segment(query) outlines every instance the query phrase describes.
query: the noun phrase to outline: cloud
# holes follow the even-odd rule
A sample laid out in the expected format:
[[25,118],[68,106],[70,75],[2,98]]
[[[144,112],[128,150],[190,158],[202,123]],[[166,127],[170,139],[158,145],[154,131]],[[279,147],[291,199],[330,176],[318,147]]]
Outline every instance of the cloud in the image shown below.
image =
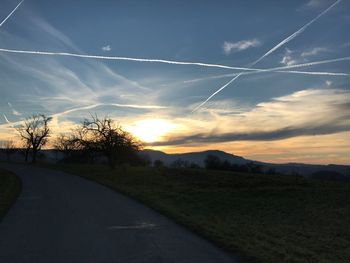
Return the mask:
[[158,142],[147,144],[150,146],[160,146],[177,145],[199,143],[216,143],[236,141],[269,141],[286,139],[295,137],[300,136],[304,136],[325,135],[329,134],[342,132],[350,130],[350,124],[335,127],[331,127],[327,125],[314,126],[310,127],[286,127],[286,128],[269,131],[254,132],[248,133],[241,133],[237,132],[224,134],[209,134],[201,133],[189,136],[172,139],[173,140],[162,142]]
[[156,105],[143,105],[127,104],[107,103],[98,103],[100,104],[95,104],[91,105],[83,106],[76,107],[59,113],[56,113],[51,116],[56,117],[57,117],[68,114],[74,112],[78,111],[82,111],[92,109],[103,106],[108,106],[124,108],[144,109],[150,109],[148,110],[157,109],[165,109],[168,107]]
[[248,48],[257,47],[261,45],[261,42],[257,39],[252,39],[250,40],[244,40],[236,42],[231,42],[225,41],[223,45],[223,47],[224,53],[228,55],[232,53],[242,51],[248,49]]
[[316,47],[312,49],[311,50],[305,51],[301,53],[301,56],[304,57],[314,56],[320,53],[329,51],[329,49],[324,47]]
[[15,109],[9,101],[8,104],[8,105],[11,109],[13,115],[18,116],[23,115],[21,113],[16,110]]
[[306,7],[310,8],[315,9],[322,7],[329,3],[329,1],[327,0],[310,0],[306,5]]
[[[204,121],[213,123],[213,129],[204,133],[202,127],[196,127],[196,123],[186,123],[192,127],[187,129],[193,131],[189,136],[187,133],[179,134],[174,134],[170,136],[164,141],[154,143],[152,146],[177,145],[227,142],[234,141],[251,140],[263,141],[278,140],[302,136],[322,135],[350,131],[350,91],[338,89],[307,89],[284,96],[275,98],[270,101],[257,104],[254,108],[243,113],[222,115],[223,114],[216,114],[210,108],[211,118]],[[202,111],[201,114],[205,115],[205,111]]]
[[280,63],[285,65],[288,66],[294,65],[298,63],[298,61],[294,58],[292,56],[293,51],[289,50],[291,49],[286,48],[285,53],[281,61],[280,62]]
[[104,46],[100,49],[103,49],[101,50],[107,52],[111,51],[111,49],[110,45],[106,45],[108,46]]

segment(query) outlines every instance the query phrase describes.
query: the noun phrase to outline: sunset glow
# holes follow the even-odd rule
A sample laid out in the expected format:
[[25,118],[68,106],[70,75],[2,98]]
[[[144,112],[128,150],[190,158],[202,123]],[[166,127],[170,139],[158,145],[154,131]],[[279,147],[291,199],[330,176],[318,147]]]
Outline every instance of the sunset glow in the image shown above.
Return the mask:
[[142,120],[138,121],[131,125],[126,127],[127,130],[142,141],[148,143],[154,142],[162,139],[162,136],[166,135],[171,131],[175,129],[176,129],[176,125],[166,120],[158,119],[145,119],[147,120]]

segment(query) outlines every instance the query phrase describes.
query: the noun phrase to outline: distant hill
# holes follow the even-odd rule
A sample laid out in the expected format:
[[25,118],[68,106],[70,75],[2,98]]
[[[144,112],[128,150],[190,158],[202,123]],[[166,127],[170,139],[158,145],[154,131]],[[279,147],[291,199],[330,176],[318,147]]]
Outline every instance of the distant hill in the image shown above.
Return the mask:
[[185,160],[190,163],[194,163],[200,166],[200,167],[204,167],[204,160],[208,154],[214,155],[218,157],[222,160],[226,160],[232,163],[239,164],[239,165],[247,163],[251,161],[242,157],[227,153],[223,151],[215,150],[211,150],[199,152],[195,152],[176,154],[168,154],[161,151],[157,151],[148,149],[142,150],[142,154],[148,155],[153,161],[158,159],[162,161],[167,166],[179,159]]
[[242,157],[221,151],[217,150],[211,150],[199,152],[195,152],[176,154],[169,154],[159,151],[148,149],[144,149],[141,154],[146,155],[154,162],[156,160],[160,160],[167,166],[171,165],[176,160],[180,159],[189,163],[194,163],[200,166],[200,167],[204,167],[204,161],[207,155],[211,154],[217,156],[223,161],[228,161],[233,164],[241,165],[246,164],[252,162],[252,163],[262,165],[264,168],[264,170],[274,169],[276,172],[287,175],[293,175],[310,176],[315,173],[321,171],[327,171],[341,174],[347,178],[350,177],[350,165],[336,165],[332,164],[326,165],[318,165],[298,163],[275,164],[271,163],[266,163],[253,160],[246,159]]

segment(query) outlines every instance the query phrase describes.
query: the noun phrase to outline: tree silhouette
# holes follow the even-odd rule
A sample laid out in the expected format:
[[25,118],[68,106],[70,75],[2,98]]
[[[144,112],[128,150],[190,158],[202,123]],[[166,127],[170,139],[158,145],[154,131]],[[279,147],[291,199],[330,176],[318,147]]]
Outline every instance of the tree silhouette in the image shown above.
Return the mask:
[[96,116],[91,115],[91,119],[86,119],[83,123],[81,128],[81,132],[86,139],[85,145],[102,153],[107,157],[108,163],[111,168],[114,168],[117,163],[121,163],[125,161],[130,161],[137,156],[137,152],[141,149],[141,143],[134,137],[129,133],[122,129],[120,125],[115,124],[113,120],[109,118],[105,118],[101,119]]
[[41,149],[47,142],[50,135],[50,129],[48,124],[52,119],[51,117],[47,117],[42,114],[36,114],[38,115],[33,115],[25,120],[24,124],[17,126],[17,130],[25,146],[25,161],[28,162],[28,155],[30,150],[32,150],[32,163],[35,163],[37,158],[37,154]]
[[61,135],[56,139],[55,148],[63,153],[67,160],[72,159],[77,159],[81,161],[85,161],[88,160],[93,161],[94,157],[104,155],[106,158],[110,167],[114,168],[117,163],[141,163],[142,161],[138,153],[142,146],[138,140],[129,133],[124,130],[121,126],[116,124],[111,118],[101,118],[92,115],[90,119],[85,119],[83,123],[73,131],[71,135]]

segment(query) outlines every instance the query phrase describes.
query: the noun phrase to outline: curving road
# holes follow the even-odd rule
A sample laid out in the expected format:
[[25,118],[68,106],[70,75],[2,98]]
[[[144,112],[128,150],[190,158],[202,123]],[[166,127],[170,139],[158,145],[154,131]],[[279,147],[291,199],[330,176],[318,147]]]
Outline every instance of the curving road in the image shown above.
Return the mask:
[[159,214],[137,202],[108,188],[81,178],[60,172],[20,165],[0,164],[0,167],[8,169],[21,177],[23,184],[23,190],[17,201],[0,224],[0,262],[9,263],[53,263],[60,262],[68,263],[72,262],[95,263],[101,262],[106,263],[142,263],[173,262],[190,263],[238,262],[233,256],[223,251]]

